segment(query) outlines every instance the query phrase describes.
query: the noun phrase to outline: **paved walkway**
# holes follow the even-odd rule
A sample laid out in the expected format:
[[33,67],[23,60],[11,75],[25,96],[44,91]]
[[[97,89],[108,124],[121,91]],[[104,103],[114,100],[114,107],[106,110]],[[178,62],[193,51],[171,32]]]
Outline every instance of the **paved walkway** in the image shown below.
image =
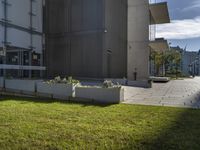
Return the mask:
[[155,83],[153,84],[153,88],[149,89],[130,87],[125,87],[125,102],[123,103],[134,104],[148,105],[163,106],[182,107],[199,108],[200,110],[200,77],[197,77],[193,79],[175,80],[171,81],[167,83]]

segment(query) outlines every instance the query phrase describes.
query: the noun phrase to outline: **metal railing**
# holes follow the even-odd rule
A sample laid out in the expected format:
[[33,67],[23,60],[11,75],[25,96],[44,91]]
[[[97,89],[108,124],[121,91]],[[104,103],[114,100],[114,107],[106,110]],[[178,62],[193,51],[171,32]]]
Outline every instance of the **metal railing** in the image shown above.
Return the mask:
[[46,69],[46,67],[40,66],[30,66],[18,65],[14,65],[0,64],[0,69],[11,70],[32,70],[45,71]]

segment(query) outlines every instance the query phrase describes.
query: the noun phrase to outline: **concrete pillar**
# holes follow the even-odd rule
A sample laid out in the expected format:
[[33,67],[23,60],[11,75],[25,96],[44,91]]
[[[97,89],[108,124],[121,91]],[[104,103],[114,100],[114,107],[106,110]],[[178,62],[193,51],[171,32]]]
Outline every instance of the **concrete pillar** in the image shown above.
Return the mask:
[[149,56],[150,52],[149,43],[149,15],[150,17],[149,10],[149,4],[148,0],[128,0],[128,66],[127,71],[128,79],[130,80],[134,80],[135,78],[135,74],[137,74],[137,80],[147,80],[149,77]]

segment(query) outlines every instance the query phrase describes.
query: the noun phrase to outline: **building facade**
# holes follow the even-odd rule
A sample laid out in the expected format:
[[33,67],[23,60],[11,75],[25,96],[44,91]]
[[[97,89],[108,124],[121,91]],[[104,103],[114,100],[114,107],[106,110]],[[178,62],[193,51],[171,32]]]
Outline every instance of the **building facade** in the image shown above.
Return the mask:
[[187,76],[194,75],[200,75],[200,52],[196,51],[188,51],[185,49],[181,48],[178,46],[176,47],[171,47],[171,49],[178,51],[181,53],[181,70],[182,74]]
[[1,0],[0,8],[0,68],[1,70],[0,75],[19,77],[33,77],[40,76],[47,66],[46,77],[65,76],[69,76],[91,78],[122,78],[126,77],[130,80],[148,80],[149,74],[149,57],[150,49],[154,49],[158,50],[160,46],[160,42],[150,41],[150,26],[153,27],[157,24],[166,23],[170,23],[167,3],[151,3],[147,0],[58,0]]
[[127,67],[126,69],[127,57],[127,5],[125,1],[119,0],[49,0],[46,4],[46,10],[47,14],[46,19],[47,26],[46,29],[46,46],[47,50],[46,57],[47,72],[48,76],[52,77],[57,75],[66,76],[72,75],[78,77],[100,78],[109,77],[126,77]]
[[43,40],[44,42],[43,35],[43,7],[44,3],[43,0],[1,0],[0,3],[0,70],[1,68],[0,74],[1,76],[26,77],[37,77],[41,75],[41,71],[45,69],[45,67],[41,67],[43,64],[43,53],[44,45]]
[[[46,3],[46,13],[45,17],[46,23],[46,59],[47,73],[48,77],[53,77],[58,75],[65,76],[70,76],[92,78],[121,78],[126,77],[130,80],[147,80],[149,77],[149,56],[150,52],[149,37],[149,25],[153,25],[163,23],[169,23],[169,16],[167,7],[167,3],[159,3],[149,4],[149,0],[58,0],[48,0]],[[154,43],[154,47],[156,47],[156,43]]]

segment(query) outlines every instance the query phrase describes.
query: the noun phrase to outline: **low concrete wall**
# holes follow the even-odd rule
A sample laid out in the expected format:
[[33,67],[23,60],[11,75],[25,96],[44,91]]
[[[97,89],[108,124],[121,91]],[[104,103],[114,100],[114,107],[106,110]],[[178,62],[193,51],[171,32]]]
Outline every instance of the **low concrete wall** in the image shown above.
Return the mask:
[[82,99],[89,99],[95,101],[93,102],[104,103],[120,103],[120,101],[124,101],[124,89],[122,88],[104,88],[88,87],[76,87],[76,97]]
[[45,97],[56,98],[61,99],[68,100],[69,98],[74,96],[74,94],[75,90],[74,92],[75,87],[71,84],[60,84],[62,83],[49,84],[45,82],[38,82],[37,85],[37,95],[40,96]]
[[169,82],[170,80],[170,78],[168,77],[150,77],[150,79],[154,82]]
[[35,94],[36,90],[36,82],[39,82],[39,80],[28,80],[12,79],[5,79],[5,87],[6,91],[11,92],[18,93],[27,94],[31,94],[31,95]]
[[39,96],[48,98],[52,98],[66,100],[72,100],[77,101],[81,100],[82,101],[89,102],[107,103],[111,104],[116,103],[120,103],[120,101],[124,101],[124,89],[122,88],[108,88],[88,87],[77,87],[71,84],[67,84],[55,83],[50,84],[41,80],[28,80],[12,79],[8,79],[0,78],[0,88],[4,88],[4,82],[5,84],[5,92],[10,92],[20,94],[24,94],[34,96]]
[[147,88],[151,88],[152,86],[152,82],[149,80],[150,81],[146,80],[144,81],[128,81],[128,86],[140,87]]

